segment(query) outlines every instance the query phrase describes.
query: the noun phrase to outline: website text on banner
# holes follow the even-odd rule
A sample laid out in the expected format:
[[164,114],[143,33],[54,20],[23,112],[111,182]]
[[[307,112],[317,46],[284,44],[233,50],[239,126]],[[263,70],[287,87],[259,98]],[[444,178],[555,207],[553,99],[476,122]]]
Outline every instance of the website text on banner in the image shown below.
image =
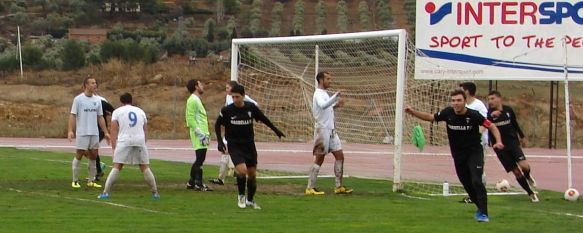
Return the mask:
[[416,32],[416,56],[415,79],[484,80],[564,80],[567,70],[569,80],[583,81],[583,1],[502,1],[477,1],[473,0],[455,1],[434,0],[432,1],[417,1]]

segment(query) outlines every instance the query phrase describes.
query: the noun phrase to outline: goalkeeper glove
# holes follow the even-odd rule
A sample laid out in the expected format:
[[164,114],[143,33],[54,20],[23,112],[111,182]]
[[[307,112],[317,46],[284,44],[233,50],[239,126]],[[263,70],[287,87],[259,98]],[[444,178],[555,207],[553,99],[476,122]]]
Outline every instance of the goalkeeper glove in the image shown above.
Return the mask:
[[210,137],[206,135],[202,136],[204,137],[199,138],[200,140],[201,145],[206,146],[208,146],[210,142]]

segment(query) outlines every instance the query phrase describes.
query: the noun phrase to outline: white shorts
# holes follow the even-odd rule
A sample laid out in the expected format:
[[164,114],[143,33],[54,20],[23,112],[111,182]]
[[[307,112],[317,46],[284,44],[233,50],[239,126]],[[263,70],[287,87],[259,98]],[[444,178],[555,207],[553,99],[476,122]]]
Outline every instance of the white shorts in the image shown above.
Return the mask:
[[341,142],[335,130],[331,129],[317,128],[314,132],[314,140],[313,155],[325,155],[331,152],[342,150],[341,146]]
[[97,135],[84,135],[82,136],[77,136],[75,142],[76,146],[75,144],[76,149],[81,150],[88,150],[99,149],[99,136]]
[[113,158],[113,163],[128,164],[132,165],[141,164],[149,164],[149,154],[146,145],[138,146],[129,146],[122,143],[118,143],[115,150]]

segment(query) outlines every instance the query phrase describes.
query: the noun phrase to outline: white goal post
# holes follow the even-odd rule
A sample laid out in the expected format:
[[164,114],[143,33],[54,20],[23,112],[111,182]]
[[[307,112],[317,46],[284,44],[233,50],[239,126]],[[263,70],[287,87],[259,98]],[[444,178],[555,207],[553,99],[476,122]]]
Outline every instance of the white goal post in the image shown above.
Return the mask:
[[[448,93],[458,84],[450,81],[413,80],[413,60],[414,48],[408,40],[406,30],[392,30],[339,34],[268,38],[232,39],[231,80],[237,81],[246,87],[246,93],[258,102],[262,109],[288,136],[284,139],[289,142],[312,142],[314,124],[311,112],[312,98],[316,85],[315,75],[320,71],[329,71],[334,78],[330,93],[340,90],[347,104],[335,112],[337,130],[343,143],[368,144],[387,144],[387,154],[393,155],[391,173],[388,164],[386,177],[392,178],[394,191],[401,190],[403,183],[401,179],[427,181],[415,176],[416,172],[405,171],[401,169],[403,154],[412,154],[411,148],[404,152],[402,145],[409,144],[409,129],[419,123],[428,134],[428,144],[443,145],[447,142],[444,126],[428,122],[419,122],[411,118],[404,118],[404,102],[415,103],[418,109],[430,112],[434,112],[448,104]],[[262,141],[275,141],[276,139],[268,128],[260,124],[256,128],[256,139]]]
[[[397,59],[397,82],[395,99],[396,109],[404,109],[404,92],[406,76],[405,77],[407,46],[407,33],[403,28],[397,30],[377,31],[369,32],[353,33],[330,35],[321,35],[294,37],[264,38],[248,39],[232,39],[231,69],[231,80],[238,80],[239,74],[239,60],[240,56],[239,49],[241,45],[272,44],[307,43],[314,43],[314,58],[315,72],[307,75],[314,79],[317,72],[323,70],[318,60],[319,54],[318,43],[329,41],[362,40],[369,39],[397,37],[398,44]],[[401,149],[403,130],[402,124],[403,120],[403,111],[395,111],[394,132],[394,155],[401,155]],[[398,189],[400,184],[400,156],[394,156],[393,178],[394,184],[393,190]]]

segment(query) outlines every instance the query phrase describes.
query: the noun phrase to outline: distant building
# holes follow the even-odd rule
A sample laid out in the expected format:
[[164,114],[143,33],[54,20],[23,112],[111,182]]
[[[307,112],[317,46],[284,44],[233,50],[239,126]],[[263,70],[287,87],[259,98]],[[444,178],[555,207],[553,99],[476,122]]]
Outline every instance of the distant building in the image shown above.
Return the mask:
[[103,29],[85,28],[86,29],[78,28],[70,28],[69,30],[68,37],[69,39],[82,40],[87,41],[92,44],[99,44],[107,40],[107,34],[108,30],[107,29]]

